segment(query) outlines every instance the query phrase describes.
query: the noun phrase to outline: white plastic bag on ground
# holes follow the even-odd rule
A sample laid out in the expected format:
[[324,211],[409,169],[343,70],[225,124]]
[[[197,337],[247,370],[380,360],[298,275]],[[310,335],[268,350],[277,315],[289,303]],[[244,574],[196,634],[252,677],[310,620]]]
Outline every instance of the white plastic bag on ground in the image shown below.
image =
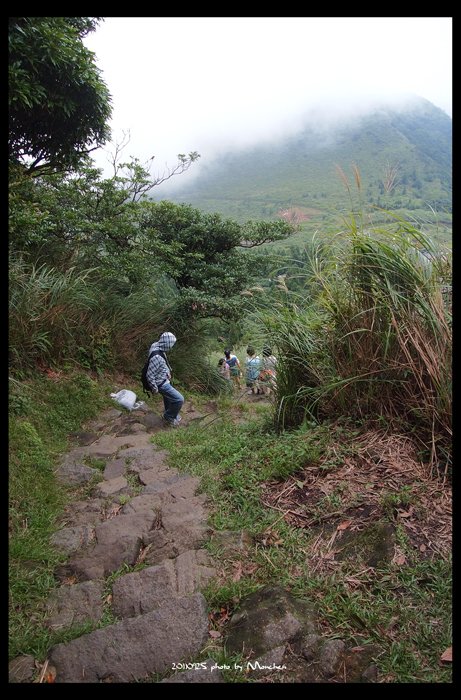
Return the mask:
[[136,399],[136,395],[133,391],[129,390],[122,390],[116,393],[111,393],[110,396],[123,407],[130,411],[134,408],[139,408],[139,403],[135,406]]

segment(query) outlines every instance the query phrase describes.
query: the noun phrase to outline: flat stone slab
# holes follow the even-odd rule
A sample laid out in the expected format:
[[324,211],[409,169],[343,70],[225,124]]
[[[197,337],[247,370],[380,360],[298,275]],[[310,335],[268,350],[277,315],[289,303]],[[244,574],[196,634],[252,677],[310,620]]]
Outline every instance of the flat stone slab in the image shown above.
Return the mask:
[[111,543],[109,547],[107,544],[97,544],[88,554],[79,556],[74,555],[67,564],[62,567],[62,572],[61,576],[75,575],[81,581],[97,579],[101,579],[113,572],[118,570],[124,563],[134,567],[140,553],[142,544],[142,538],[138,535],[127,535],[122,537],[116,542]]
[[146,541],[147,545],[153,536],[152,532],[156,530],[158,526],[158,518],[155,512],[142,511],[144,512],[124,515],[119,515],[96,526],[95,532],[97,543],[108,547],[117,543],[120,539],[129,535],[134,536],[138,536]]
[[164,559],[173,558],[190,549],[198,549],[210,531],[206,524],[206,515],[203,507],[204,495],[198,496],[188,500],[176,501],[166,492],[161,494],[145,494],[135,497],[123,506],[122,512],[127,515],[133,514],[146,515],[154,519],[154,523],[149,532],[143,534],[143,543],[147,545],[147,550],[144,554],[146,564],[157,564]]
[[74,501],[67,505],[65,511],[62,524],[68,527],[72,527],[98,524],[105,518],[104,507],[104,500],[94,498],[87,501]]
[[47,626],[53,630],[66,629],[89,621],[96,622],[100,620],[103,614],[103,601],[104,583],[100,581],[88,581],[71,586],[63,586],[52,593],[47,602]]
[[164,601],[174,597],[180,597],[196,592],[203,586],[215,575],[215,569],[210,566],[209,558],[205,550],[187,550],[176,558],[162,561],[159,565],[150,567],[141,571],[127,574],[117,579],[114,583],[112,591],[113,595],[112,605],[114,614],[122,618],[131,617],[146,613],[160,606]]
[[86,448],[88,455],[97,458],[106,458],[116,454],[120,450],[126,449],[137,446],[138,439],[141,437],[145,438],[143,444],[147,444],[148,440],[148,435],[139,436],[141,435],[116,436],[105,435]]
[[142,471],[153,469],[154,470],[169,469],[167,462],[168,452],[161,450],[157,450],[153,445],[149,445],[143,448],[128,448],[119,455],[126,460],[127,467],[132,471],[138,473]]
[[51,650],[50,661],[57,671],[55,683],[129,682],[142,679],[153,673],[162,673],[173,668],[173,664],[192,658],[198,654],[206,642],[208,634],[208,622],[206,602],[200,592],[185,598],[175,598],[166,602],[158,609],[138,617],[130,618],[80,637],[65,644],[59,644]]
[[173,532],[177,529],[182,529],[183,526],[189,527],[195,524],[206,524],[207,514],[203,505],[204,501],[201,495],[185,499],[178,499],[173,502],[165,504],[162,508],[162,527],[169,532]]
[[98,433],[81,431],[71,432],[70,435],[80,446],[85,446],[91,444],[98,439],[99,435]]
[[119,569],[122,564],[133,566],[136,562],[143,543],[147,545],[157,538],[159,515],[153,511],[144,511],[137,513],[117,516],[103,522],[96,526],[95,531],[96,545],[80,555],[74,555],[69,561],[67,566],[68,570],[82,581],[103,577]]
[[151,468],[145,470],[141,470],[133,469],[134,473],[138,474],[139,478],[141,484],[145,486],[154,483],[160,482],[164,483],[164,481],[174,476],[178,477],[178,473],[174,470],[167,468],[162,468],[161,465],[159,469]]
[[167,558],[176,558],[182,553],[191,549],[200,548],[209,535],[209,530],[205,524],[199,520],[194,521],[192,516],[190,522],[181,522],[180,517],[173,523],[171,520],[163,524],[167,525],[158,530],[155,537],[147,548],[147,553],[144,560],[146,564],[157,564]]
[[118,436],[129,435],[138,434],[136,433],[146,432],[146,427],[142,423],[138,422],[134,422],[127,425],[121,430],[115,433]]
[[96,496],[104,498],[110,496],[116,495],[122,493],[127,493],[129,489],[128,483],[126,478],[122,476],[117,477],[105,480],[96,485],[94,492]]
[[56,471],[56,477],[59,483],[67,485],[81,485],[87,483],[93,479],[93,477],[100,475],[100,472],[81,463],[73,463],[65,462],[59,466]]
[[87,452],[89,448],[88,446],[79,446],[72,449],[64,456],[63,461],[64,462],[72,463],[76,463],[81,461],[87,456]]
[[200,479],[197,477],[183,475],[176,473],[174,473],[165,478],[155,480],[147,484],[144,492],[150,494],[161,493],[167,491],[177,499],[189,499],[193,498],[200,484]]
[[202,549],[197,550],[188,550],[182,553],[174,561],[176,577],[176,588],[178,593],[185,595],[196,591],[208,583],[208,581],[216,575],[216,569],[212,567],[210,558],[206,550]]
[[[168,499],[163,500],[163,498],[157,494],[140,494],[142,495],[132,497],[129,502],[123,505],[121,513],[124,514],[129,514],[140,513],[145,511],[152,512],[156,512],[161,511],[162,504],[168,501]],[[170,502],[173,500],[171,496],[169,500]]]
[[94,540],[94,526],[90,525],[81,525],[74,527],[61,529],[52,535],[50,539],[51,544],[60,552],[69,555],[88,546]]
[[104,479],[112,479],[124,475],[127,467],[126,461],[122,458],[118,458],[118,459],[108,462],[105,467],[103,475],[104,475]]
[[[122,450],[129,449],[142,449],[148,447],[150,448],[154,446],[151,441],[151,436],[146,432],[142,432],[128,436],[129,442]],[[120,437],[115,439],[121,439]]]

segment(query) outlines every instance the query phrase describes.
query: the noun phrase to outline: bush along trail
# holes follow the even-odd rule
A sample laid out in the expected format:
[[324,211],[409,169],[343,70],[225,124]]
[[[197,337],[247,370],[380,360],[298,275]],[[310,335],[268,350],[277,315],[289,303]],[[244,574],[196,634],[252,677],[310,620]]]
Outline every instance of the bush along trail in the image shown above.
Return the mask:
[[[381,640],[391,636],[397,621],[385,612],[374,636],[366,633],[375,611],[362,609],[354,593],[364,585],[372,600],[380,595],[378,580],[373,581],[373,570],[398,556],[404,559],[394,527],[368,519],[374,507],[375,520],[380,506],[370,495],[370,503],[320,511],[308,518],[309,488],[317,503],[326,492],[334,493],[332,464],[319,465],[319,448],[306,448],[310,440],[303,436],[303,458],[294,441],[280,452],[254,503],[254,463],[264,464],[274,445],[267,439],[246,458],[246,501],[229,508],[244,514],[241,519],[226,518],[226,511],[237,497],[245,459],[238,449],[252,432],[248,413],[267,415],[267,397],[244,396],[221,415],[216,401],[210,401],[200,413],[189,400],[185,403],[179,428],[164,428],[158,411],[145,404],[132,413],[110,407],[71,436],[75,445],[59,461],[55,477],[72,496],[52,537],[53,547],[64,556],[53,575],[58,583],[44,605],[44,624],[64,640],[50,646],[46,660],[27,654],[19,655],[9,663],[9,682],[98,683],[102,682],[327,683],[385,682],[393,677],[380,668],[385,650]],[[360,548],[366,559],[358,572],[324,590],[317,577]],[[245,529],[245,512],[264,510],[261,534]],[[213,452],[214,468],[202,479],[199,475],[203,449]],[[389,505],[411,521],[411,506],[395,499]],[[342,459],[342,469],[349,472],[351,495],[357,485],[352,470],[353,458]],[[285,462],[295,459],[305,468],[303,474],[289,475]],[[306,550],[302,547],[308,521],[315,536]],[[353,522],[362,522],[361,541],[352,539]],[[284,548],[295,553],[283,566],[277,561]],[[367,489],[371,490],[374,477],[383,480],[377,464],[375,476],[369,469]],[[373,435],[367,438],[368,457],[373,457]],[[182,453],[187,465],[179,464],[183,440],[189,445]],[[223,439],[221,417],[225,417],[227,436]],[[345,486],[345,476],[339,469],[337,481]],[[388,578],[388,595],[397,579]],[[402,476],[408,474],[408,464],[402,461]],[[340,598],[345,608],[332,610]],[[225,485],[218,500],[212,493]],[[302,580],[312,580],[306,590],[301,586]],[[371,542],[363,543],[364,530]],[[240,471],[231,474],[231,463]],[[419,552],[426,549],[418,539]],[[417,585],[424,588],[423,576]]]

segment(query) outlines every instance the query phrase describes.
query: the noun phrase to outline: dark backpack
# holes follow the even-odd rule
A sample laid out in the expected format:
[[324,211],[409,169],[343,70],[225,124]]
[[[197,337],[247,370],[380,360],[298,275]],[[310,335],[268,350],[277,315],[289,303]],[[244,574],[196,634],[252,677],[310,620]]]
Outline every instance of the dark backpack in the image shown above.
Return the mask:
[[143,391],[148,395],[152,394],[152,390],[148,382],[147,377],[147,372],[149,367],[150,359],[155,355],[160,355],[165,361],[171,373],[171,368],[163,351],[158,349],[153,351],[149,354],[148,358],[142,369],[141,374],[141,383],[143,387]]

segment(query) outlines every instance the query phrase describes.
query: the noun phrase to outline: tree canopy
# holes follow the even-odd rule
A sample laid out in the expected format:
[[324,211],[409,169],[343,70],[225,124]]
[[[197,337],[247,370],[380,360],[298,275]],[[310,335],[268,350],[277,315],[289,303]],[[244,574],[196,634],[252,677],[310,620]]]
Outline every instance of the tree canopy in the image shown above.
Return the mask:
[[82,39],[87,33],[94,30],[100,18],[66,17],[10,17],[9,22],[9,158],[11,163],[22,163],[30,174],[58,169],[72,169],[78,167],[85,155],[92,149],[104,144],[110,136],[110,130],[107,123],[111,113],[111,100],[109,92],[94,61],[94,53],[84,46]]
[[148,178],[145,171],[138,165],[131,173],[133,178],[117,176],[103,180],[99,170],[87,167],[74,174],[49,174],[30,181],[27,177],[10,193],[10,233],[12,250],[24,253],[32,260],[45,260],[60,267],[74,265],[81,269],[97,267],[100,275],[123,282],[130,289],[137,285],[148,285],[152,279],[163,275],[173,283],[178,292],[180,308],[187,314],[204,317],[235,315],[243,303],[241,293],[254,279],[259,267],[259,256],[251,249],[269,241],[284,239],[292,234],[294,228],[284,221],[239,223],[216,214],[207,214],[189,205],[178,205],[167,201],[155,202],[144,199],[138,202],[134,195]]
[[[175,282],[180,291],[183,303],[190,314],[202,316],[220,316],[224,318],[237,314],[242,304],[241,292],[255,280],[259,267],[259,256],[247,250],[261,245],[266,242],[287,238],[293,233],[293,227],[284,221],[263,222],[249,221],[244,224],[223,217],[219,214],[208,214],[185,204],[179,205],[166,201],[157,203],[147,202],[142,205],[140,223],[145,251],[151,249],[156,257],[160,257],[165,271]],[[160,251],[167,251],[167,257],[162,255]]]

